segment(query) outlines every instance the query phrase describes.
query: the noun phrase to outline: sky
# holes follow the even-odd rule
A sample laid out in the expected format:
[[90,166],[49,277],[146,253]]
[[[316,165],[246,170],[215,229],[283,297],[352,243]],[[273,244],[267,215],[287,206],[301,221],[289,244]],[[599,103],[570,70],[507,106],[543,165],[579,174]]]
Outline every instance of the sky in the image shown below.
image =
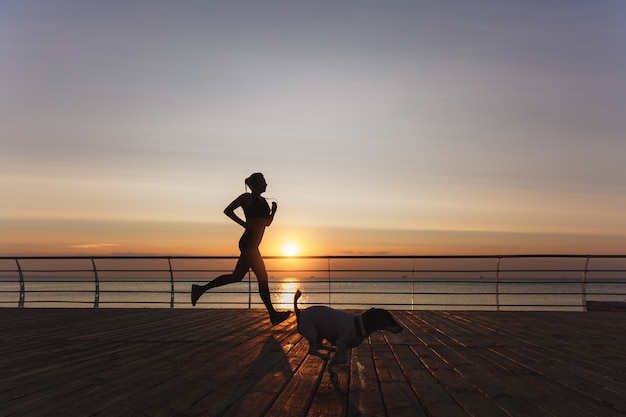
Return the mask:
[[98,255],[105,254],[234,255],[242,228],[222,214],[227,204],[244,191],[244,179],[254,172],[263,172],[269,185],[265,197],[278,201],[278,211],[260,249],[267,255],[279,255],[286,241],[298,245],[300,255],[538,254],[543,253],[624,254],[626,246],[626,2],[619,0],[481,1],[376,0],[290,1],[276,0],[179,1],[143,0],[88,2],[77,0],[0,0],[0,255]]

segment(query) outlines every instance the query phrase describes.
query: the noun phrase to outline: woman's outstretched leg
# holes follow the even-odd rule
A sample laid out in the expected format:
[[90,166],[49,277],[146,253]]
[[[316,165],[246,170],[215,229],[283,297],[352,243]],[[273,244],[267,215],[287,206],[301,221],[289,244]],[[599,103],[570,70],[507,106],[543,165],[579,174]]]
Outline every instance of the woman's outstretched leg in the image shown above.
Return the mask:
[[245,251],[250,266],[253,271],[254,272],[258,282],[259,294],[270,316],[270,319],[273,325],[275,325],[283,321],[289,317],[290,312],[277,312],[272,305],[268,282],[268,276],[262,256],[258,250]]
[[234,273],[222,275],[204,285],[192,285],[191,292],[191,301],[193,306],[195,306],[199,298],[208,290],[235,282],[240,282],[248,271],[249,267],[247,262],[244,256],[241,255],[233,272]]

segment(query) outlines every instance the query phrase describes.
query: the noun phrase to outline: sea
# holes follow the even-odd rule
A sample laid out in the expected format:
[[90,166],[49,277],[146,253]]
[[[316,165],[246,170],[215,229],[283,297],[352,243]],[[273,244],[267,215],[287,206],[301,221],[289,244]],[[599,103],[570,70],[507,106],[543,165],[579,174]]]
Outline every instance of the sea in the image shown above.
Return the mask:
[[[288,278],[269,278],[273,304],[279,309],[292,309],[294,293],[299,289],[303,294],[299,302],[301,309],[313,305],[324,305],[340,309],[358,310],[374,307],[407,310],[451,310],[584,311],[586,301],[626,302],[626,278],[593,280],[571,279],[514,279],[500,280],[477,278],[473,279],[353,278]],[[122,279],[65,279],[40,277],[24,280],[22,294],[19,279],[0,276],[0,307],[74,308],[217,308],[251,309],[263,308],[254,276],[247,278],[243,281],[211,290],[203,295],[195,307],[190,303],[190,289],[192,284],[200,284],[206,281],[194,279],[179,280],[134,278]]]

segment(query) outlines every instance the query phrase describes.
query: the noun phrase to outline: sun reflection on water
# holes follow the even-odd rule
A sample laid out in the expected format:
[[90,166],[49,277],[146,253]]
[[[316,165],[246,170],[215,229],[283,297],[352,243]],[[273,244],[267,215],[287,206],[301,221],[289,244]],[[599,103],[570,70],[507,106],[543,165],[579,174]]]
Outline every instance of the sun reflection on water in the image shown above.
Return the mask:
[[280,310],[293,310],[293,298],[295,293],[297,289],[297,282],[287,279],[280,282],[277,286],[277,288],[274,293],[274,297],[272,301],[275,307]]

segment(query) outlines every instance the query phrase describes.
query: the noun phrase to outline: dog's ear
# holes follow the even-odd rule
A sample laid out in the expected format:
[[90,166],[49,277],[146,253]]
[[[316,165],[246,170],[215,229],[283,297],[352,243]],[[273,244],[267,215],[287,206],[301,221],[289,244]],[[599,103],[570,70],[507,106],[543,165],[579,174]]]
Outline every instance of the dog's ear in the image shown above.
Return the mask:
[[391,316],[391,314],[387,310],[379,308],[371,308],[362,314],[372,316]]
[[370,308],[365,312],[363,313],[371,313],[369,314],[376,312],[387,312],[387,310],[379,308]]

